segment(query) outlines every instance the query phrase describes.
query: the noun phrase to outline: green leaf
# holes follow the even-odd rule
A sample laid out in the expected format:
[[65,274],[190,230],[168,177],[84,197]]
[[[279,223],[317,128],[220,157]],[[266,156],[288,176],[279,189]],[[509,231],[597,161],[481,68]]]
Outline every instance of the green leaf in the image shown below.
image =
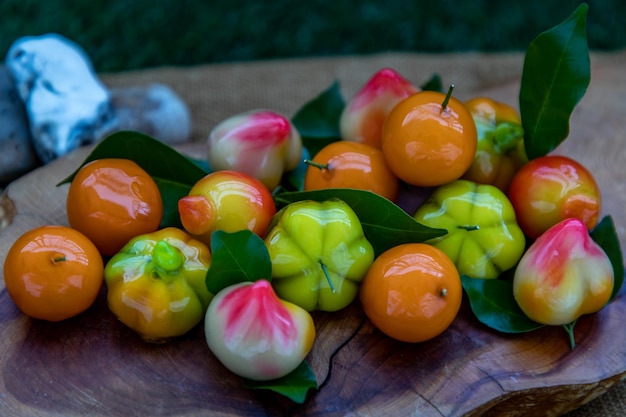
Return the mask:
[[244,379],[244,386],[251,389],[260,389],[271,390],[284,396],[299,404],[305,403],[307,392],[313,388],[317,388],[317,383],[315,375],[310,367],[306,362],[302,362],[296,369],[287,375],[281,378],[269,381],[257,381]]
[[435,73],[431,77],[427,82],[420,86],[421,90],[428,91],[444,92],[443,91],[443,86],[441,78],[439,74]]
[[341,136],[339,128],[339,120],[344,107],[345,107],[345,102],[339,90],[339,83],[335,82],[326,90],[300,108],[292,118],[292,122],[299,132],[302,138],[303,144],[309,151],[311,156],[315,156],[318,151],[328,144],[335,141],[340,140]]
[[616,231],[613,220],[611,216],[605,216],[590,233],[592,238],[606,253],[610,260],[613,267],[615,280],[612,294],[610,300],[613,300],[619,292],[624,282],[624,263],[619,238]]
[[513,286],[512,281],[499,279],[484,279],[474,278],[463,275],[461,278],[463,287],[467,294],[469,299],[471,308],[474,314],[480,322],[495,330],[506,333],[521,333],[531,331],[544,326],[535,322],[528,318],[519,307],[513,296]]
[[212,261],[205,278],[207,288],[213,295],[228,286],[242,282],[263,279],[271,281],[271,263],[268,251],[262,238],[247,229],[231,233],[218,230],[211,235],[211,245]]
[[160,224],[160,228],[171,227],[183,228],[178,210],[178,201],[189,193],[191,186],[162,179],[154,176],[153,178],[159,189],[163,203],[163,215]]
[[309,166],[308,164],[303,161],[310,159],[310,153],[305,146],[302,151],[302,158],[300,162],[297,167],[293,170],[284,174],[283,178],[281,182],[284,184],[286,189],[290,189],[300,191],[304,190],[304,179]]
[[71,182],[74,177],[81,167],[94,160],[106,158],[123,158],[132,160],[140,166],[155,180],[160,192],[164,207],[164,213],[160,225],[161,229],[168,226],[182,227],[178,211],[178,200],[187,194],[193,185],[208,172],[202,168],[200,163],[187,157],[160,141],[142,133],[131,131],[123,131],[109,135],[100,142],[96,146],[75,171],[69,176],[57,184],[57,186]]
[[530,44],[525,55],[519,97],[520,112],[525,136],[525,149],[530,160],[547,154],[558,146],[569,135],[569,120],[573,110],[585,93],[590,81],[590,60],[586,32],[586,17],[588,5],[583,2],[572,15],[560,24],[536,37]]
[[346,202],[355,212],[361,222],[365,235],[374,248],[376,256],[394,246],[404,243],[421,242],[444,235],[448,232],[444,229],[434,229],[419,223],[404,210],[389,200],[375,193],[369,191],[341,188],[343,189],[326,189],[322,190],[282,193],[274,196],[278,207],[297,201],[306,200],[323,201],[333,198],[338,198]]
[[111,134],[102,140],[97,145],[74,172],[57,185],[71,182],[78,171],[82,166],[94,160],[106,158],[124,158],[133,160],[154,178],[157,178],[191,186],[208,173],[198,163],[177,151],[168,145],[156,139],[142,133],[133,131],[124,131]]

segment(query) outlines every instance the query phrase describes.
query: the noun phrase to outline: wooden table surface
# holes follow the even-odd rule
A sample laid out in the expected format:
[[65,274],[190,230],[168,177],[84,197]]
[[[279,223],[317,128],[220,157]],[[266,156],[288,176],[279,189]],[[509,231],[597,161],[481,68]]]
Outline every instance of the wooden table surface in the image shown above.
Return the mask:
[[[465,301],[458,319],[443,336],[421,344],[403,344],[386,338],[370,325],[357,304],[337,314],[314,314],[319,337],[308,360],[323,386],[302,406],[296,406],[275,395],[243,388],[240,380],[227,372],[208,351],[200,326],[186,336],[164,345],[148,345],[114,319],[106,307],[104,291],[90,310],[78,317],[55,325],[26,318],[13,304],[1,281],[0,286],[0,410],[10,416],[104,416],[305,415],[328,416],[424,415],[445,416],[478,415],[560,415],[579,407],[610,389],[617,390],[626,375],[626,333],[623,329],[626,300],[624,293],[600,313],[582,318],[576,326],[577,349],[570,351],[562,329],[549,327],[523,336],[502,335],[488,330],[474,319]],[[201,142],[213,124],[231,114],[260,107],[276,109],[290,115],[303,103],[339,78],[348,97],[377,69],[390,65],[418,84],[437,71],[445,81],[455,81],[461,99],[484,94],[516,105],[522,56],[466,54],[448,56],[397,54],[367,56],[160,69],[121,74],[103,74],[103,79],[113,87],[159,81],[174,86],[190,105],[195,120],[194,143],[181,146],[182,151],[198,157],[205,151]],[[554,152],[574,157],[590,169],[598,181],[603,197],[603,214],[612,214],[623,249],[626,245],[625,129],[626,87],[622,74],[626,53],[592,54],[592,81],[588,91],[572,116],[570,138]],[[14,240],[27,229],[44,224],[65,224],[65,188],[53,185],[75,169],[89,151],[83,148],[13,182],[3,195],[3,204],[16,210],[11,223],[0,232],[0,263]],[[585,416],[585,406],[572,414]]]

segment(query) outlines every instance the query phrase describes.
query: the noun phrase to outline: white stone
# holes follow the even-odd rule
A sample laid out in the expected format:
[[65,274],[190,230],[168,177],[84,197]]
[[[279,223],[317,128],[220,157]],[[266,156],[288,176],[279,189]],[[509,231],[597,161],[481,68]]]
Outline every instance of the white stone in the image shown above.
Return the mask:
[[111,112],[108,91],[95,74],[88,56],[80,47],[71,41],[57,34],[19,38],[9,49],[5,62],[11,74],[18,92],[26,107],[31,131],[35,148],[41,160],[46,163],[82,145],[95,142],[99,139],[97,131],[110,122]]
[[182,143],[189,140],[192,129],[192,123],[190,111],[185,103],[172,89],[165,85],[156,83],[143,87],[119,88],[110,90],[110,101],[112,109],[112,119],[105,134],[111,133],[122,130],[131,130],[138,131],[155,138],[165,143],[172,144]]
[[0,64],[0,186],[5,186],[8,182],[37,167],[41,164],[33,148],[29,126],[24,106],[13,85],[6,66]]

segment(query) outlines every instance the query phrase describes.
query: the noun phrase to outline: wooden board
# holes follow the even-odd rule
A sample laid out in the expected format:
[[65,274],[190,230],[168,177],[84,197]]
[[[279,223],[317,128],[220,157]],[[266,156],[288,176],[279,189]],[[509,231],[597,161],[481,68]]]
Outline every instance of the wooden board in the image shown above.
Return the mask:
[[[562,328],[546,328],[521,336],[497,334],[475,321],[465,300],[457,320],[442,336],[422,344],[406,344],[390,340],[372,327],[356,303],[340,313],[314,315],[319,336],[308,360],[322,386],[300,407],[273,393],[244,389],[240,379],[226,371],[207,349],[200,325],[186,336],[166,344],[154,345],[145,343],[116,320],[107,309],[104,290],[93,307],[79,317],[54,324],[29,319],[18,311],[0,282],[0,408],[2,415],[42,417],[73,416],[254,416],[277,415],[344,416],[418,415],[422,416],[505,415],[560,415],[589,401],[626,377],[626,333],[623,329],[623,318],[626,314],[626,296],[624,292],[600,313],[581,318],[576,327],[577,348],[572,352]],[[571,138],[557,151],[575,157],[588,167],[597,178],[604,196],[604,213],[613,215],[623,248],[626,240],[626,196],[623,169],[626,158],[623,122],[625,88],[620,66],[606,66],[593,74],[591,87],[572,118]],[[26,230],[42,224],[68,224],[65,215],[66,186],[55,188],[55,184],[74,170],[87,154],[88,149],[81,149],[15,181],[7,189],[0,206],[16,213],[9,226],[0,232],[0,264],[13,241]],[[517,83],[480,91],[514,103]],[[183,145],[181,150],[197,157],[203,153],[203,144]]]

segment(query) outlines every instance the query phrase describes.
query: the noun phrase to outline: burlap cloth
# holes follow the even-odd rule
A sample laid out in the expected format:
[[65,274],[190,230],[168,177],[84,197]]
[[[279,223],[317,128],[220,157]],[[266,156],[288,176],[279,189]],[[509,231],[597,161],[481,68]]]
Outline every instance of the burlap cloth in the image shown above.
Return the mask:
[[327,88],[335,81],[339,81],[343,95],[347,99],[375,72],[383,66],[392,67],[417,85],[426,82],[435,73],[440,75],[444,83],[456,83],[455,94],[460,99],[469,97],[478,91],[491,90],[518,83],[523,61],[523,55],[512,53],[494,56],[477,54],[443,55],[425,55],[385,54],[362,57],[319,58],[219,64],[180,68],[160,68],[100,75],[104,82],[110,87],[130,87],[152,82],[163,82],[170,86],[184,98],[192,112],[194,127],[192,140],[204,140],[213,126],[224,118],[239,112],[259,108],[269,108],[291,116],[306,102]]
[[[134,87],[156,82],[167,84],[179,94],[189,106],[193,120],[192,141],[203,141],[216,123],[231,115],[256,108],[269,108],[291,116],[306,102],[338,80],[345,99],[349,97],[375,72],[383,67],[392,67],[417,85],[424,83],[435,73],[440,75],[444,84],[455,83],[455,96],[461,100],[483,93],[516,106],[523,61],[523,53],[488,54],[472,53],[438,55],[386,53],[367,56],[349,57],[325,57],[302,59],[218,64],[181,68],[158,68],[119,73],[101,74],[102,79],[109,87]],[[592,87],[597,93],[590,98],[585,98],[572,117],[572,136],[579,136],[576,127],[596,123],[600,131],[608,128],[612,134],[624,137],[623,120],[626,96],[626,87],[622,71],[626,64],[626,51],[611,53],[592,53]],[[626,383],[620,382],[605,394],[568,415],[577,417],[588,416],[613,416],[626,414]],[[607,207],[607,211],[619,217],[616,221],[620,238],[624,245],[624,207],[622,198]],[[626,176],[613,169],[614,175],[621,176],[622,180],[610,178],[612,190],[602,192],[626,194],[623,183]],[[607,155],[608,163],[617,165],[617,171],[622,170],[626,159],[622,145],[619,152]],[[575,138],[586,146],[594,146],[594,137]]]

